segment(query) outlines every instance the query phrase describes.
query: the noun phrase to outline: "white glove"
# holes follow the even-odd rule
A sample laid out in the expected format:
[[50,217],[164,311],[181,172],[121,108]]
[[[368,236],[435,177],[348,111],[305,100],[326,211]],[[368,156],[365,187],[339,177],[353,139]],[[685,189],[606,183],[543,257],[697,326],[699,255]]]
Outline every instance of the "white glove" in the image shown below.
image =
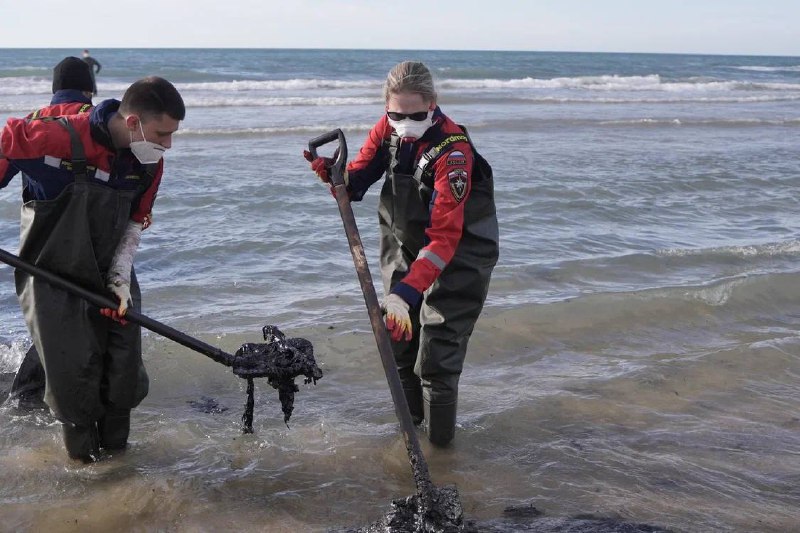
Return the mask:
[[108,281],[107,287],[119,300],[119,305],[117,312],[120,316],[124,316],[129,306],[131,300],[130,283],[119,280],[114,282]]
[[385,297],[381,306],[385,313],[385,324],[390,333],[393,341],[398,342],[402,340],[409,341],[412,339],[412,326],[409,314],[409,304],[399,296],[392,293]]
[[119,298],[119,306],[117,311],[121,317],[126,313],[131,298],[130,289],[131,272],[133,260],[140,243],[143,224],[130,221],[115,251],[106,279],[106,286],[113,294]]

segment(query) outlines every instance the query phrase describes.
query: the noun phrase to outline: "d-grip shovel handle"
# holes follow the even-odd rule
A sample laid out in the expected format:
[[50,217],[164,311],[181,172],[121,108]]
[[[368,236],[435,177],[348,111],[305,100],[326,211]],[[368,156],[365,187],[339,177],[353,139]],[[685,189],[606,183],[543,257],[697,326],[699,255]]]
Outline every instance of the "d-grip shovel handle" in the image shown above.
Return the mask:
[[333,186],[344,185],[344,177],[345,167],[347,160],[347,147],[345,137],[341,129],[336,129],[321,135],[309,141],[309,151],[314,159],[318,158],[317,148],[334,141],[338,140],[337,156],[331,168],[330,179]]

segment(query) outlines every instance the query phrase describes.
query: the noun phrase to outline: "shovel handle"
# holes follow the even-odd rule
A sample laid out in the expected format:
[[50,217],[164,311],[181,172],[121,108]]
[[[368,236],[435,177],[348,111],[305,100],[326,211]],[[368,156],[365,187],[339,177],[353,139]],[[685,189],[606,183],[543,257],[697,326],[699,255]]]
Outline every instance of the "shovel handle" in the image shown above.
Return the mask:
[[336,159],[331,167],[331,184],[334,186],[344,184],[344,177],[345,167],[347,160],[347,146],[344,134],[340,129],[335,129],[310,140],[308,145],[309,151],[314,159],[318,158],[317,148],[334,141],[338,140],[338,145]]
[[[0,261],[35,277],[45,281],[51,285],[83,299],[100,308],[117,308],[119,304],[109,297],[92,292],[73,282],[44,269],[34,265],[7,251],[0,249]],[[202,354],[221,364],[228,366],[233,366],[234,356],[219,349],[159,322],[129,308],[124,318],[128,320]]]
[[430,509],[433,488],[427,464],[423,455],[404,392],[392,350],[390,339],[386,329],[357,225],[344,182],[344,164],[347,156],[345,139],[341,130],[337,129],[309,141],[309,152],[316,158],[316,148],[338,139],[339,143],[339,151],[337,159],[332,167],[331,178],[335,195],[367,309],[395,409],[405,441],[415,481],[424,509]]

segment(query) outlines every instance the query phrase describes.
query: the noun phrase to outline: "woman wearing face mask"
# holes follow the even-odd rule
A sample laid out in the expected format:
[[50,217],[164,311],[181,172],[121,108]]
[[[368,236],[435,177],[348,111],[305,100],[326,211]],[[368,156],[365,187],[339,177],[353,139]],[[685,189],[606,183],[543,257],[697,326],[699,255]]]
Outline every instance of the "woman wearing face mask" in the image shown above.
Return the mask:
[[[353,202],[361,200],[369,187],[385,175],[378,212],[381,238],[381,269],[386,295],[382,305],[405,395],[415,423],[425,420],[430,442],[443,447],[454,438],[459,380],[469,339],[486,298],[491,274],[498,257],[498,229],[495,210],[491,167],[475,150],[465,130],[445,115],[436,103],[437,98],[430,70],[420,62],[405,61],[395,66],[389,73],[384,87],[385,113],[371,130],[358,155],[347,166],[347,188]],[[311,167],[323,181],[328,181],[329,157],[311,160]]]
[[64,277],[96,293],[111,292],[119,301],[119,308],[98,311],[84,301],[17,270],[16,275],[17,292],[29,330],[46,372],[45,401],[62,424],[64,441],[69,457],[89,462],[97,458],[99,449],[118,450],[126,448],[130,426],[130,411],[148,394],[148,380],[141,356],[141,335],[139,326],[121,321],[129,305],[140,310],[140,293],[132,265],[142,230],[147,226],[163,170],[162,156],[185,114],[183,99],[173,85],[160,77],[148,77],[131,84],[121,101],[107,99],[88,113],[40,120],[10,119],[0,133],[0,157],[6,158],[12,170],[24,173],[26,196],[22,210],[20,256],[29,262]]

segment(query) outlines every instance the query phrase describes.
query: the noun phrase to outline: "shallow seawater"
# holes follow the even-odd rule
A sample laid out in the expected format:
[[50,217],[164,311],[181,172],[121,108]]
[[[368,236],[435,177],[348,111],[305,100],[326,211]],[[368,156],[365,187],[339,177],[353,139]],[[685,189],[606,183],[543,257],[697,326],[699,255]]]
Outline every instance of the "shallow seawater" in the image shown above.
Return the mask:
[[[592,516],[686,532],[795,531],[800,520],[800,252],[797,191],[800,184],[798,58],[616,54],[414,51],[434,70],[443,111],[468,127],[474,143],[494,168],[502,247],[486,307],[472,337],[460,388],[458,429],[453,447],[436,450],[419,435],[435,486],[457,486],[466,520],[486,528],[577,527],[576,516]],[[301,384],[287,428],[276,390],[256,379],[253,435],[241,434],[246,383],[215,362],[150,333],[144,336],[144,355],[152,392],[134,412],[130,450],[89,466],[68,462],[56,422],[43,413],[21,415],[9,405],[0,406],[0,528],[15,531],[336,531],[368,526],[385,517],[393,500],[414,494],[415,485],[336,206],[301,156],[311,137],[342,127],[352,156],[384,109],[379,90],[387,72],[407,51],[287,50],[96,50],[92,52],[105,66],[98,80],[101,98],[116,97],[143,72],[168,72],[188,103],[187,117],[167,154],[164,180],[136,261],[145,314],[233,354],[244,342],[261,342],[261,326],[276,323],[287,335],[310,339],[324,376],[315,386]],[[74,50],[0,50],[0,115],[18,117],[47,102],[52,65]],[[0,374],[14,372],[30,342],[14,291],[11,268],[0,268]],[[379,294],[376,210],[378,183],[354,210]],[[0,191],[0,247],[13,252],[18,246],[20,181]],[[504,511],[532,507],[545,515],[518,519]]]
[[[625,331],[579,321],[590,302],[575,302],[572,328],[562,328],[540,309],[494,313],[482,319],[474,339],[472,357],[462,379],[459,425],[454,446],[445,450],[432,447],[419,435],[435,486],[456,485],[467,520],[487,525],[502,519],[505,508],[532,505],[554,519],[588,514],[682,531],[789,531],[797,522],[800,436],[798,336],[791,327],[763,328],[761,315],[729,317],[705,305],[688,304],[670,329],[662,326],[667,302],[627,319]],[[0,491],[5,522],[15,529],[71,528],[212,531],[235,524],[239,530],[322,531],[368,526],[387,514],[391,500],[415,494],[414,479],[370,333],[311,330],[291,332],[311,340],[325,376],[315,385],[300,385],[290,426],[283,424],[277,392],[256,380],[255,434],[241,435],[240,418],[244,405],[244,382],[213,361],[155,336],[147,336],[145,350],[152,394],[134,412],[130,450],[88,467],[66,460],[55,421],[43,414],[19,416],[8,405],[0,410],[0,466],[7,480]],[[189,405],[188,399],[213,398],[218,407],[207,414]],[[214,340],[229,351],[249,338],[229,335]]]

